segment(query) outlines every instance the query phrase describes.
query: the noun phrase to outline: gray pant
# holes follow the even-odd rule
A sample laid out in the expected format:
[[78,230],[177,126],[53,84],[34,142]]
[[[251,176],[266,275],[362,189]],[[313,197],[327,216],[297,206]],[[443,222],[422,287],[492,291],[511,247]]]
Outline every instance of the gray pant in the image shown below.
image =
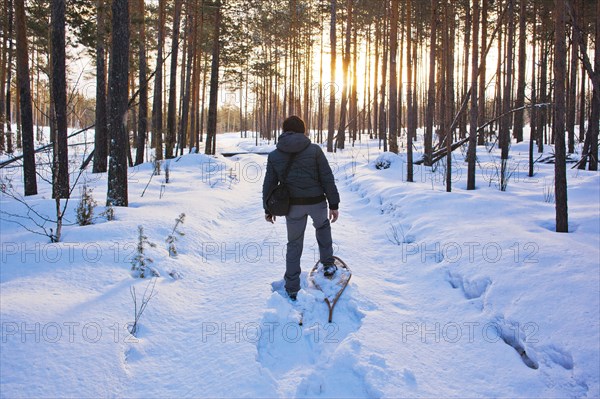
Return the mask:
[[303,249],[304,237],[307,221],[307,217],[310,215],[313,221],[313,225],[316,230],[316,237],[319,249],[320,261],[325,264],[333,263],[333,253],[331,228],[328,216],[327,201],[320,202],[322,203],[311,205],[291,205],[286,220],[288,241],[286,259],[285,288],[290,292],[295,292],[300,290],[300,276],[301,272],[300,261]]

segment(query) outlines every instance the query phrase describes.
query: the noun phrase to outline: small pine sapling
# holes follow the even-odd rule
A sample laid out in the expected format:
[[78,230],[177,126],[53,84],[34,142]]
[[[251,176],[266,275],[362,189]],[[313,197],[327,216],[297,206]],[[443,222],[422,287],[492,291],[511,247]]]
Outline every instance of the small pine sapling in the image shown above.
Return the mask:
[[105,218],[106,218],[107,221],[111,221],[115,219],[114,208],[110,203],[100,215],[101,216]]
[[92,196],[93,189],[84,184],[81,189],[81,198],[78,205],[76,212],[77,212],[77,221],[78,225],[82,226],[89,225],[93,223],[93,219],[94,209],[97,205],[97,203]]
[[132,258],[131,262],[132,266],[131,270],[132,270],[135,277],[141,278],[145,278],[149,274],[154,277],[159,277],[160,275],[157,270],[156,270],[149,265],[153,263],[153,259],[147,257],[145,253],[146,249],[146,246],[152,247],[152,248],[157,246],[148,240],[148,237],[144,233],[143,228],[140,224],[138,227],[138,242],[136,251],[136,255]]
[[178,218],[175,219],[176,222],[172,230],[171,234],[167,237],[166,242],[168,246],[169,255],[174,258],[178,253],[175,244],[177,240],[177,236],[183,236],[186,234],[176,229],[179,225],[184,223],[185,213],[181,213]]

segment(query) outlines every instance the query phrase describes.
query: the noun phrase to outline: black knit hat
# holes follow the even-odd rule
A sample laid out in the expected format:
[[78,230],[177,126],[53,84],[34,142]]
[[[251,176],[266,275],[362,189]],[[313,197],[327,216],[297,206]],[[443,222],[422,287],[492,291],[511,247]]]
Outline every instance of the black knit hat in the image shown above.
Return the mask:
[[283,132],[293,132],[305,134],[305,124],[303,120],[297,116],[291,116],[284,120],[282,128],[283,128]]

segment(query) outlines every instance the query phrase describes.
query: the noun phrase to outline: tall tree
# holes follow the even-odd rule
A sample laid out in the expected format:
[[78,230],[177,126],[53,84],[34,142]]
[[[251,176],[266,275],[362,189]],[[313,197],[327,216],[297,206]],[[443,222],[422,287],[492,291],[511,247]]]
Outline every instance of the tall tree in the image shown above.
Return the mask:
[[108,130],[110,134],[107,205],[118,206],[128,206],[127,161],[129,142],[126,126],[126,115],[128,107],[128,82],[129,60],[129,43],[130,37],[128,0],[113,0],[112,7],[112,47],[110,61],[108,104]]
[[[571,26],[571,49],[568,84],[566,103],[566,129],[568,133],[568,151],[571,155],[575,150],[575,130],[574,132],[575,124],[576,103],[577,81],[577,53],[578,55],[577,47],[576,31],[575,22]],[[571,8],[574,14],[577,11],[573,8]],[[576,18],[575,14],[572,18]]]
[[7,37],[8,43],[6,48],[7,64],[6,82],[5,101],[6,105],[5,112],[7,124],[6,137],[6,152],[10,154],[14,151],[13,146],[12,133],[11,100],[11,90],[13,54],[13,31],[14,19],[13,0],[5,0],[5,6],[7,10]]
[[336,147],[343,150],[345,143],[345,136],[347,115],[347,111],[349,88],[349,68],[351,52],[351,41],[352,19],[352,15],[353,11],[352,6],[353,0],[347,0],[347,7],[345,45],[345,50],[343,54],[342,64],[343,68],[343,79],[344,79],[340,109],[340,118],[338,132],[336,140]]
[[526,6],[527,2],[524,0],[520,0],[519,15],[518,67],[518,77],[517,90],[515,104],[516,109],[514,123],[514,130],[513,134],[517,142],[523,141],[524,110],[522,109],[525,104],[526,72],[526,39],[527,35],[526,26]]
[[[589,61],[585,62],[588,74],[592,80],[593,89],[592,94],[592,100],[591,109],[588,121],[588,127],[585,139],[584,146],[582,153],[582,159],[579,165],[580,170],[585,168],[588,157],[589,159],[589,170],[598,171],[598,142],[600,126],[600,87],[599,89],[600,81],[600,45],[595,46],[594,68],[592,72]],[[596,9],[595,38],[596,43],[600,43],[600,2],[598,2]],[[583,38],[580,38],[580,46],[582,46]]]
[[179,154],[182,155],[185,146],[188,128],[188,120],[190,105],[191,84],[192,66],[195,57],[194,56],[195,42],[193,33],[195,24],[195,8],[189,7],[192,3],[188,2],[186,22],[186,36],[188,44],[187,47],[187,57],[185,79],[184,84],[182,87],[183,98],[181,110],[181,116],[179,124],[179,135],[180,139],[178,141]]
[[444,127],[446,143],[446,191],[451,193],[452,179],[452,143],[453,139],[452,122],[454,114],[454,40],[455,21],[454,4],[451,0],[450,2],[445,3],[445,17],[444,15],[445,27],[444,35],[446,44],[444,49],[445,57],[445,72],[446,76],[445,87],[445,118]]
[[67,129],[66,66],[65,41],[65,0],[52,0],[52,87],[52,93],[54,101],[54,106],[55,124],[56,132],[54,146],[53,185],[53,194],[54,198],[68,198],[70,190],[69,183],[68,158]]
[[554,19],[554,40],[555,44],[554,71],[555,88],[554,89],[554,118],[553,133],[555,140],[555,182],[556,232],[568,232],[567,184],[566,168],[565,139],[565,92],[566,48],[566,40],[565,15],[566,9],[565,0],[555,0]]
[[336,70],[336,48],[337,44],[336,33],[336,0],[331,0],[330,15],[330,47],[331,51],[330,60],[330,84],[329,103],[327,149],[328,152],[333,152],[333,141],[335,133],[335,94],[337,89],[335,84]]
[[135,166],[144,162],[144,152],[145,148],[148,123],[148,92],[147,71],[146,48],[145,8],[145,0],[138,0],[137,11],[138,21],[138,49],[139,71],[139,98],[138,121],[138,130],[136,148],[136,153]]
[[30,72],[29,67],[25,9],[24,0],[15,0],[15,17],[17,50],[17,70],[18,90],[20,101],[20,117],[22,135],[24,188],[25,195],[33,195],[37,194],[37,187],[35,157],[32,104],[30,85]]
[[[510,113],[512,96],[513,51],[512,50],[514,42],[514,0],[508,0],[507,8],[508,28],[505,71],[505,83],[502,95],[502,104],[501,111],[497,115],[504,115],[500,120],[499,144],[501,151],[501,190],[504,191],[506,187],[508,176],[506,175],[507,169],[510,144],[510,127],[512,114]],[[496,77],[500,80],[500,74]]]
[[5,101],[5,88],[8,53],[7,49],[8,47],[8,17],[7,2],[3,1],[0,5],[0,9],[3,15],[0,21],[0,25],[2,28],[2,40],[0,44],[0,122],[0,153],[5,152],[5,125],[6,121],[5,112],[6,108]]
[[[486,123],[486,80],[487,54],[486,49],[487,43],[488,15],[489,9],[488,11],[489,0],[482,0],[481,13],[481,52],[480,63],[479,86],[478,95],[479,93],[478,108],[478,119],[481,124]],[[484,145],[484,139],[485,137],[483,133],[478,135],[478,145]]]
[[177,70],[178,58],[179,38],[180,22],[181,16],[182,0],[175,0],[175,5],[173,21],[171,60],[169,93],[167,122],[167,133],[165,147],[165,157],[168,159],[174,157],[174,149],[176,138],[176,88]]
[[163,160],[163,117],[162,110],[163,72],[163,53],[164,41],[165,19],[165,4],[166,0],[159,0],[158,3],[159,14],[157,32],[157,58],[156,63],[157,65],[154,80],[153,101],[152,114],[152,140],[155,151],[155,156],[157,160]]
[[95,119],[95,143],[94,152],[93,173],[102,173],[107,171],[108,144],[107,111],[106,80],[105,32],[106,30],[105,23],[106,15],[105,2],[102,0],[97,0],[96,7],[97,16],[96,39],[96,96]]
[[209,106],[207,122],[207,138],[205,148],[205,154],[214,155],[216,151],[217,112],[218,93],[219,83],[220,55],[221,19],[221,4],[219,0],[216,3],[214,26],[212,54],[211,71],[209,101]]
[[[416,96],[413,85],[413,66],[416,56],[416,49],[417,45],[413,38],[412,31],[413,27],[412,18],[412,4],[411,0],[408,0],[406,4],[407,14],[407,25],[406,29],[407,43],[407,128],[407,182],[413,182],[413,139],[416,135],[416,107],[414,101]],[[390,92],[390,102],[394,96]]]
[[[398,26],[399,4],[399,0],[391,0],[389,41],[390,39],[389,54],[389,140],[389,150],[394,153],[398,154],[398,85],[397,81],[398,49]],[[410,65],[410,31],[409,33],[408,57]],[[407,29],[410,30],[410,15],[409,18],[409,24]],[[410,96],[408,106],[410,107]]]
[[431,22],[429,60],[429,74],[428,91],[426,115],[426,127],[424,139],[425,164],[430,165],[432,153],[432,147],[434,123],[436,91],[435,78],[435,67],[437,38],[436,34],[437,30],[437,6],[438,0],[431,0]]
[[[467,157],[468,165],[467,190],[474,190],[476,185],[476,154],[477,140],[478,118],[478,91],[477,84],[473,83],[471,86],[471,103],[469,129],[469,140]],[[473,35],[472,39],[471,70],[472,79],[475,80],[478,73],[478,67],[479,25],[479,0],[473,0],[473,4],[472,17],[473,21],[472,25]]]

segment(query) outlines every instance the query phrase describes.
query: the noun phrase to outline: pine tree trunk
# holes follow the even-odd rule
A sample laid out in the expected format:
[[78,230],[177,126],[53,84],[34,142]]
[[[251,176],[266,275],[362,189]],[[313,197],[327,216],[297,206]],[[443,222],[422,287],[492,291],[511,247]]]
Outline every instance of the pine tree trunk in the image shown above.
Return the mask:
[[330,24],[330,45],[331,49],[330,64],[330,85],[329,104],[328,127],[327,148],[327,152],[334,152],[333,143],[335,132],[335,99],[336,87],[335,83],[336,71],[336,16],[336,1],[331,1],[330,15],[331,19]]
[[154,78],[154,82],[152,116],[152,138],[153,146],[155,149],[155,156],[156,160],[163,160],[163,104],[162,100],[163,82],[163,51],[164,43],[165,9],[165,0],[159,0],[158,3],[159,12],[158,25],[157,55],[156,66],[156,73]]
[[105,15],[106,17],[105,2],[102,0],[97,0],[96,7],[97,15],[96,38],[96,98],[95,121],[95,145],[94,150],[93,173],[103,173],[107,171],[108,143],[107,118],[106,74],[105,39]]
[[358,71],[358,28],[355,28],[353,35],[353,45],[354,51],[352,52],[353,56],[352,67],[352,80],[350,100],[350,117],[349,126],[350,134],[352,138],[352,145],[353,147],[356,140],[358,129],[358,95],[357,91]]
[[144,5],[144,0],[138,0],[139,36],[138,50],[139,64],[139,92],[138,129],[136,151],[135,166],[144,162],[144,155],[148,125],[148,92],[147,71],[146,48],[145,10]]
[[347,115],[347,111],[349,87],[349,77],[348,75],[350,59],[351,47],[352,13],[352,0],[347,0],[347,15],[345,39],[345,49],[342,60],[344,85],[342,92],[342,96],[340,108],[340,117],[337,137],[336,138],[336,148],[340,149],[344,149],[345,145],[345,138]]
[[15,17],[17,50],[17,74],[20,109],[23,149],[23,165],[24,191],[26,196],[37,194],[37,189],[34,140],[32,103],[30,87],[30,79],[25,11],[24,0],[15,0]]
[[[486,97],[485,93],[486,89],[486,54],[487,38],[488,20],[487,22],[488,14],[488,4],[489,0],[483,0],[481,10],[481,50],[480,63],[479,86],[478,92],[479,96],[478,103],[478,113],[479,111],[478,120],[480,124],[486,123]],[[485,141],[485,135],[482,131],[478,136],[478,145],[484,145]]]
[[56,122],[56,135],[54,145],[53,188],[53,198],[68,198],[70,189],[69,183],[67,132],[66,68],[65,41],[65,0],[52,0],[52,89]]
[[[413,40],[412,29],[413,29],[412,20],[412,4],[411,0],[408,0],[406,4],[407,12],[407,24],[406,28],[407,44],[407,56],[406,60],[407,66],[407,149],[407,182],[413,182],[413,138],[416,133],[416,124],[414,118],[415,111],[414,108],[413,97],[416,93],[413,92],[413,72],[414,50],[416,50],[416,44]],[[390,92],[390,101],[394,95]]]
[[[389,72],[390,76],[389,81],[389,148],[391,152],[398,154],[398,102],[397,72],[398,40],[398,26],[399,0],[391,0],[389,42],[390,40],[389,53]],[[409,16],[408,30],[410,30],[410,9]],[[410,39],[409,37],[408,51],[410,54]]]
[[112,48],[110,60],[109,77],[108,110],[108,130],[111,136],[109,143],[109,157],[107,205],[118,206],[128,206],[128,190],[127,173],[129,146],[128,133],[126,129],[126,115],[128,107],[128,81],[129,59],[129,17],[128,2],[124,0],[113,0],[112,9]]
[[[468,165],[467,190],[474,190],[476,187],[476,155],[477,139],[478,117],[478,93],[477,84],[471,84],[471,103],[469,129],[469,142],[467,156]],[[472,20],[473,18],[472,27],[473,32],[472,45],[471,75],[474,81],[478,73],[479,65],[478,53],[479,27],[479,0],[473,0]]]
[[12,137],[12,126],[11,103],[11,88],[12,74],[13,42],[12,38],[13,34],[13,26],[14,19],[13,4],[13,0],[5,0],[5,4],[7,11],[7,38],[8,42],[7,47],[7,68],[5,100],[6,104],[5,112],[6,118],[6,152],[10,154],[14,153]]
[[194,58],[194,54],[195,44],[193,38],[193,27],[195,24],[194,11],[188,8],[188,14],[186,20],[186,28],[187,32],[186,35],[188,44],[187,45],[187,61],[185,79],[183,89],[183,96],[181,116],[179,128],[180,133],[179,134],[180,138],[179,142],[180,154],[182,156],[188,133],[188,123],[190,104],[191,83],[192,65]]
[[[462,90],[463,96],[466,95],[467,91],[470,86],[468,81],[469,61],[471,41],[471,30],[472,32],[471,24],[472,22],[470,2],[469,0],[463,3],[465,4],[465,24],[464,47],[464,54],[463,77],[463,86]],[[465,112],[461,114],[460,120],[459,131],[459,136],[461,139],[466,137],[467,131],[466,127],[468,114]]]
[[446,159],[446,191],[451,193],[452,179],[452,148],[453,133],[451,127],[454,114],[453,110],[454,108],[454,44],[453,36],[455,20],[454,5],[451,1],[445,5],[445,21],[446,27],[445,31],[446,47],[446,69],[445,67],[446,77],[445,87],[446,95],[446,101],[445,120],[444,127],[447,152]]
[[[531,68],[532,72],[531,79],[531,104],[536,104],[537,100],[537,91],[536,89],[537,85],[536,68],[537,64],[536,55],[537,46],[535,38],[537,31],[537,4],[534,2],[533,15],[533,19],[532,23],[533,27],[532,32],[532,47]],[[534,141],[537,136],[537,118],[538,112],[535,106],[530,109],[530,127],[529,150],[529,167],[528,176],[533,178],[534,172]]]
[[205,154],[214,156],[216,147],[217,112],[217,108],[219,77],[220,51],[220,27],[221,19],[220,2],[215,11],[214,33],[213,40],[212,55],[211,72],[208,115],[207,124],[207,137],[205,150]]
[[178,59],[179,37],[180,22],[182,3],[183,0],[175,0],[175,6],[173,22],[171,59],[170,76],[169,95],[167,121],[167,131],[165,147],[165,158],[169,159],[174,157],[174,148],[176,140],[176,92],[177,70]]
[[502,95],[502,108],[499,115],[504,115],[500,121],[499,143],[501,151],[501,190],[504,191],[507,184],[507,166],[511,139],[510,132],[511,119],[512,115],[510,112],[511,106],[512,84],[512,65],[513,63],[512,50],[514,42],[514,0],[507,0],[508,14],[507,13],[508,23],[508,29],[507,40],[505,85]]
[[566,104],[566,129],[568,133],[568,153],[571,154],[575,152],[575,124],[576,102],[577,80],[577,59],[578,49],[575,28],[576,27],[571,26],[571,50],[569,70],[569,74]]
[[[541,44],[541,52],[540,81],[539,89],[540,101],[542,103],[548,102],[547,93],[547,81],[549,49],[545,40]],[[537,115],[538,116],[537,141],[538,153],[543,153],[544,145],[544,132],[546,128],[547,120],[547,111],[546,107],[542,107]]]
[[429,62],[429,74],[428,95],[426,117],[426,127],[424,139],[424,147],[425,165],[430,165],[431,161],[433,134],[435,110],[436,89],[435,78],[436,62],[435,64],[436,54],[436,48],[437,42],[436,38],[437,30],[436,31],[437,23],[437,6],[438,0],[431,0],[432,13],[431,18],[431,32],[430,39]]
[[[375,23],[375,63],[374,68],[373,91],[373,125],[374,135],[378,137],[379,127],[379,95],[378,97],[379,83],[378,81],[379,77],[379,51],[381,43],[381,23],[378,18]],[[378,139],[379,147],[380,149],[380,142]]]
[[[592,103],[594,107],[595,104],[595,109],[593,109],[590,117],[589,124],[592,127],[590,131],[591,141],[590,161],[589,170],[594,171],[598,171],[598,144],[600,125],[600,91],[595,85],[594,89]],[[598,45],[600,42],[600,2],[597,2],[597,5],[595,21],[596,28],[595,37],[595,44],[594,70],[597,77],[600,81],[600,45]]]
[[[526,71],[526,40],[527,36],[526,23],[526,1],[522,0],[520,1],[519,18],[519,34],[518,57],[518,77],[517,92],[515,104],[515,108],[519,109],[525,105]],[[514,120],[514,136],[517,142],[523,141],[524,114],[524,110],[520,110],[515,113]]]
[[387,34],[389,21],[389,8],[386,1],[385,10],[386,18],[384,18],[382,34],[383,47],[382,50],[381,78],[379,112],[379,139],[383,144],[383,151],[388,151],[387,133],[388,125],[388,115],[386,112],[386,86],[387,76],[389,37]]
[[8,51],[8,16],[7,3],[5,0],[0,6],[0,10],[2,10],[1,22],[0,26],[2,27],[2,41],[0,44],[0,118],[0,155],[5,151],[5,125],[6,121],[5,112],[6,108],[5,97],[5,86],[7,65]]
[[[317,127],[317,139],[318,143],[323,143],[323,112],[324,108],[323,89],[323,66],[324,42],[323,35],[320,35],[320,46],[319,69],[318,96]],[[321,13],[320,25],[318,26],[323,26],[323,13]]]
[[565,81],[566,59],[565,0],[555,0],[555,25],[554,40],[555,46],[554,69],[554,130],[553,134],[555,139],[555,189],[556,211],[556,232],[568,232],[567,184],[565,150]]

